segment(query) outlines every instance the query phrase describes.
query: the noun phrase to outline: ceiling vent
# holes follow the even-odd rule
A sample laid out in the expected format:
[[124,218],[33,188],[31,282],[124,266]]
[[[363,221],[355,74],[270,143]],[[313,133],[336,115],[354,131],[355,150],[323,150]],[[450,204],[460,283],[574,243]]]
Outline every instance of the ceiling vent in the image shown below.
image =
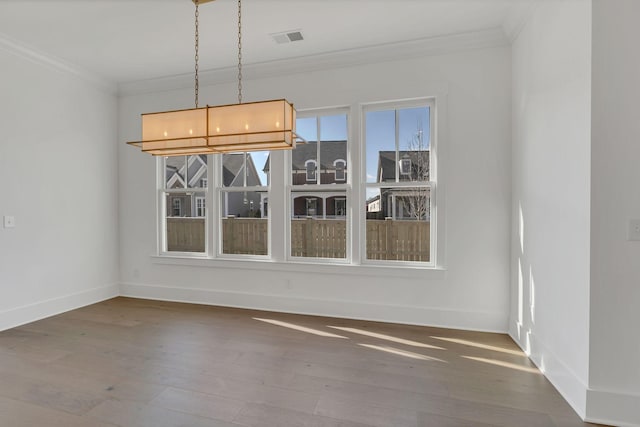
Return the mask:
[[277,44],[282,44],[305,40],[300,30],[291,30],[291,31],[269,34]]

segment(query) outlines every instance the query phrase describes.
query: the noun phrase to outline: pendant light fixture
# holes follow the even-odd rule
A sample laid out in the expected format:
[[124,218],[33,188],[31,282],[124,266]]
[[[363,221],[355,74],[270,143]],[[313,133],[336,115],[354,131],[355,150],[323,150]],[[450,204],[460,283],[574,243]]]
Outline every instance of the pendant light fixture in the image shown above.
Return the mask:
[[192,0],[195,4],[195,108],[190,109],[142,114],[142,140],[127,143],[139,147],[142,151],[157,156],[171,156],[252,151],[264,151],[295,148],[296,141],[304,141],[295,133],[296,112],[292,104],[284,99],[245,103],[242,102],[242,1],[238,0],[238,103],[229,105],[198,107],[199,83],[198,77],[199,43],[199,4],[210,2],[215,0]]

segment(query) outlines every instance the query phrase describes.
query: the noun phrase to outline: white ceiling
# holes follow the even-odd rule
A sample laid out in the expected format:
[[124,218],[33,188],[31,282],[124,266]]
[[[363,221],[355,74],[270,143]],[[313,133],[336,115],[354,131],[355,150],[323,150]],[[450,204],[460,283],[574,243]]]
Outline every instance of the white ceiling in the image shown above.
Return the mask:
[[[51,56],[87,70],[113,83],[121,83],[194,72],[194,4],[189,0],[0,0],[0,39]],[[526,0],[243,0],[243,64],[253,64],[400,42],[502,27],[507,20]],[[200,70],[213,70],[233,67],[237,62],[237,0],[218,0],[200,6]],[[269,35],[289,30],[301,30],[306,40],[287,44],[276,44]]]

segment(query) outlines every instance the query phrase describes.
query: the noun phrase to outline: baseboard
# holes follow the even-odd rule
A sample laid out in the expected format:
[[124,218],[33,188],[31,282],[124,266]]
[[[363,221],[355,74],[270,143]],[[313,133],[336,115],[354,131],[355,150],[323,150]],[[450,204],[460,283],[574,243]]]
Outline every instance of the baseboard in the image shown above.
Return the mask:
[[233,292],[216,290],[182,288],[126,283],[121,283],[120,296],[156,300],[191,303],[302,314],[407,324],[490,332],[506,333],[506,315],[483,312],[475,312],[423,307],[373,304],[354,301],[324,300],[275,295]]
[[587,415],[585,420],[591,422],[624,427],[640,427],[640,395],[636,395],[593,389],[589,389],[587,393]]
[[539,340],[529,331],[521,334],[521,339],[517,339],[517,335],[512,329],[509,334],[514,341],[528,354],[530,359],[541,371],[578,415],[584,420],[586,416],[586,406],[587,384],[582,380],[560,359],[543,343]]
[[64,296],[38,302],[6,310],[0,312],[0,331],[12,328],[71,310],[119,296],[119,288],[117,284],[112,284],[106,286],[94,288],[80,292]]

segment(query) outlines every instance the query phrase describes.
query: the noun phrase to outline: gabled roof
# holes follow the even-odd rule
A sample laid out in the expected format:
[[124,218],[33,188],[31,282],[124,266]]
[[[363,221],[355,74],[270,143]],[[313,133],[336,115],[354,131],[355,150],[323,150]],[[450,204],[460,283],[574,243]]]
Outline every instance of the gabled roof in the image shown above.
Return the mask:
[[[224,186],[243,186],[242,173],[244,165],[244,153],[230,153],[223,155],[223,182]],[[251,155],[246,155],[246,165],[248,173],[247,178],[247,185],[251,186],[256,185],[260,185],[260,180]]]
[[185,187],[185,178],[188,177],[189,181],[189,186],[194,187],[201,177],[205,175],[206,171],[207,159],[207,155],[193,155],[188,157],[185,168],[185,159],[183,156],[167,157],[166,159],[165,178],[167,186],[174,189],[176,182],[180,183],[179,187]]
[[398,151],[398,160],[396,160],[396,151],[380,151],[377,172],[377,182],[395,181],[396,165],[396,161],[400,161],[404,158],[409,158],[411,161],[411,174],[407,175],[399,174],[400,181],[409,180],[418,180],[419,175],[427,175],[419,180],[429,181],[429,150],[412,150],[410,151]]
[[[339,160],[347,161],[347,142],[343,140],[337,141],[321,141],[320,148],[320,164],[319,166],[321,170],[331,170],[335,169],[334,161]],[[316,141],[309,141],[303,144],[298,144],[292,152],[292,170],[306,170],[306,160],[312,159],[317,161],[317,153],[318,145]],[[268,172],[269,166],[270,155],[266,161],[262,171]]]

